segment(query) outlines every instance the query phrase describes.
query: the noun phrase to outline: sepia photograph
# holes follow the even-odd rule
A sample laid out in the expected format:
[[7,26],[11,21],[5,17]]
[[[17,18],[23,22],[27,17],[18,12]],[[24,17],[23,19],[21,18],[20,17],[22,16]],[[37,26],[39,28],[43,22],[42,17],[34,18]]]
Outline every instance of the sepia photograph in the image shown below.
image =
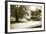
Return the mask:
[[36,4],[38,3],[28,3],[24,2],[26,3],[20,2],[8,2],[8,24],[7,22],[8,26],[8,32],[15,32],[28,31],[35,31],[44,30],[44,4],[39,4],[41,3]]
[[26,28],[38,28],[42,26],[41,23],[42,25],[41,20],[41,19],[42,17],[41,18],[42,13],[41,15],[42,9],[41,11],[42,7],[41,6],[37,6],[29,5],[10,5],[10,28],[12,29],[16,28],[14,29]]

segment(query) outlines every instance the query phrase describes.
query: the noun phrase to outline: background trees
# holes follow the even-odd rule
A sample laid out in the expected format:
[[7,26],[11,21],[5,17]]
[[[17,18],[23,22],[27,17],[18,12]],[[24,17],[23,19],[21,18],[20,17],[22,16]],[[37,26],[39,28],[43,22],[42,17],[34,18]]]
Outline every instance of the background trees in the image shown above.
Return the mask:
[[31,17],[32,15],[31,19],[35,21],[41,21],[41,10],[40,9],[36,9],[36,11],[31,11]]
[[35,11],[31,11],[31,15],[33,16],[37,16],[37,17],[41,15],[41,10],[39,9]]

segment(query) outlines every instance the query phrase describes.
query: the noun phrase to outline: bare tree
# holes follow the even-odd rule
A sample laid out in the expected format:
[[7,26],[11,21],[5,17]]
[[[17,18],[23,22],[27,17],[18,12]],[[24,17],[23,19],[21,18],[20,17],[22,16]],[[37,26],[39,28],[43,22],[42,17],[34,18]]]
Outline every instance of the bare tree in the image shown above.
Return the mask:
[[11,5],[11,9],[10,7],[11,11],[11,14],[14,18],[15,16],[16,21],[19,22],[19,18],[22,19],[23,18],[25,14],[29,14],[25,11],[27,10],[25,6],[23,5]]

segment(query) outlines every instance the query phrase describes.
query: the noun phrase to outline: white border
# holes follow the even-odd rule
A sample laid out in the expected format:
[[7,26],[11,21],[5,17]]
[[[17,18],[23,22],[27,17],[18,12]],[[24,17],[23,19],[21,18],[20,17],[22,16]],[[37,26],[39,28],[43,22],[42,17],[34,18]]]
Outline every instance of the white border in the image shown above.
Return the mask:
[[[7,17],[8,21],[7,25],[8,24],[7,26],[8,28],[8,32],[15,32],[26,31],[35,31],[40,30],[44,30],[44,4],[39,4],[29,3],[25,3],[13,2],[8,2],[8,10],[7,8],[8,12],[8,19]],[[10,7],[11,3],[13,5],[31,5],[42,6],[42,28],[38,28],[30,29],[10,29]]]

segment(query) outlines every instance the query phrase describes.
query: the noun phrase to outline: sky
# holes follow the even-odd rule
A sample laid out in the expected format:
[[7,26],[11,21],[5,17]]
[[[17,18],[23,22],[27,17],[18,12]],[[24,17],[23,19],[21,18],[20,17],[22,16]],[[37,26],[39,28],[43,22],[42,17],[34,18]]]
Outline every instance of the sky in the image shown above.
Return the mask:
[[37,9],[42,9],[42,7],[40,6],[28,6],[27,8],[33,11],[35,11]]

